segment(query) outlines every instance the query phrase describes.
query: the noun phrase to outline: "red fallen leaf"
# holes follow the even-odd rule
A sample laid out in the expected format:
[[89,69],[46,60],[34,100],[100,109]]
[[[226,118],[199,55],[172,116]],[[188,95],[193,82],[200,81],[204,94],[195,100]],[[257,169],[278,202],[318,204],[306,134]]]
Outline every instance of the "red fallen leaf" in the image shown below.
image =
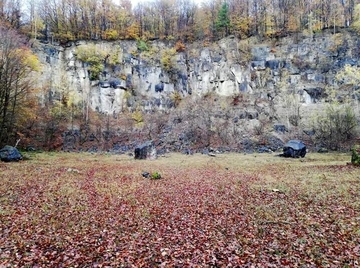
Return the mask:
[[360,256],[360,244],[356,246],[353,250],[353,251],[356,255]]
[[281,257],[280,262],[282,265],[288,265],[292,263],[287,259],[283,258],[282,258]]

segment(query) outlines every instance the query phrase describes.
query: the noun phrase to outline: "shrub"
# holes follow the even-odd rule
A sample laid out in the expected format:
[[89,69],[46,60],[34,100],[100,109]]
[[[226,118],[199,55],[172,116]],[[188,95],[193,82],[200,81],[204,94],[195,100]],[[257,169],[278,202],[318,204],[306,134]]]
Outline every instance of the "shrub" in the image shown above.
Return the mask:
[[175,46],[175,50],[178,52],[184,52],[186,49],[186,47],[184,43],[180,40],[176,42]]
[[103,68],[103,64],[100,62],[95,62],[97,63],[93,63],[90,65],[89,72],[90,70],[90,75],[89,79],[93,81],[94,80],[99,80],[100,73],[102,72]]
[[338,33],[333,35],[332,36],[332,44],[329,48],[329,49],[331,52],[335,52],[338,51],[339,48],[344,45],[344,40],[346,40],[346,38],[342,35],[344,34]]
[[140,39],[138,39],[137,42],[137,46],[138,50],[142,52],[144,51],[148,51],[149,49],[149,48],[147,44],[144,40]]
[[87,45],[77,46],[75,53],[78,60],[85,62],[91,63],[95,61],[97,62],[101,58],[105,58],[106,55],[104,51],[97,48],[95,44],[91,44]]
[[175,68],[175,57],[176,51],[173,47],[173,49],[166,49],[162,52],[160,61],[163,69],[168,72],[170,72],[174,70]]
[[108,40],[117,40],[119,38],[119,34],[118,34],[117,30],[113,29],[107,29],[104,34],[105,39]]
[[178,91],[175,91],[170,97],[173,102],[175,107],[178,107],[181,101],[182,101],[182,97]]
[[90,80],[95,80],[99,79],[100,74],[103,69],[104,59],[105,59],[107,55],[106,51],[98,49],[95,45],[91,44],[90,45],[86,45],[77,47],[76,52],[76,56],[78,60],[88,63],[90,67],[89,66],[90,76]]
[[155,180],[160,179],[161,179],[161,176],[159,172],[153,172],[151,175],[151,179]]
[[136,110],[132,115],[131,118],[136,122],[134,123],[138,126],[143,126],[144,122],[144,120],[142,112],[140,110]]
[[335,104],[330,104],[327,108],[324,114],[316,116],[312,123],[315,134],[315,140],[330,149],[335,150],[339,150],[344,143],[351,140],[356,134],[357,120],[352,108],[348,105],[342,106]]
[[352,148],[352,152],[351,163],[355,165],[360,165],[360,145],[356,145]]

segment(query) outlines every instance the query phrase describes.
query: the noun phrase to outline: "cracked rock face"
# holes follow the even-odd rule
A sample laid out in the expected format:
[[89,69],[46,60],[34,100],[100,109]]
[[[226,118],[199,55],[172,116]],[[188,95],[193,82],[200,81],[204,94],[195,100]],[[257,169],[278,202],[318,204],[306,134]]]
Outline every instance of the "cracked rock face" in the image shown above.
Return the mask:
[[[63,47],[52,44],[39,44],[36,52],[44,66],[39,86],[48,90],[44,98],[60,99],[61,95],[71,93],[74,99],[87,105],[93,110],[110,114],[133,110],[140,107],[146,111],[173,109],[173,97],[175,92],[184,98],[189,95],[198,96],[213,93],[223,96],[231,96],[241,93],[248,94],[254,98],[273,98],[285,91],[278,90],[281,83],[298,96],[300,103],[305,105],[320,102],[327,95],[323,93],[327,85],[337,86],[333,79],[337,71],[347,63],[359,64],[359,52],[355,49],[357,40],[347,32],[346,41],[334,48],[335,44],[331,34],[326,34],[313,38],[305,37],[299,41],[290,36],[280,40],[273,44],[250,42],[244,47],[244,42],[233,37],[223,39],[206,47],[201,44],[189,44],[184,52],[177,53],[171,57],[171,68],[164,68],[162,61],[164,51],[175,45],[156,41],[148,44],[156,53],[147,52],[141,53],[137,50],[136,41],[92,42],[79,42]],[[113,65],[107,64],[105,58],[98,80],[91,80],[89,63],[79,61],[76,56],[76,48],[92,43],[97,49],[109,52],[109,57],[116,56],[118,62]]]

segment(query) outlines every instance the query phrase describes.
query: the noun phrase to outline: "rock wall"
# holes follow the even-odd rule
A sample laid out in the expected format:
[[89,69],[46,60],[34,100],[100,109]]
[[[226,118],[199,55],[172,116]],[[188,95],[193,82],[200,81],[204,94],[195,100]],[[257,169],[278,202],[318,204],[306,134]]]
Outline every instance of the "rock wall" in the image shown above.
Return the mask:
[[[62,94],[71,92],[74,99],[87,105],[92,109],[100,112],[112,114],[128,110],[133,111],[140,108],[145,111],[162,110],[171,109],[174,105],[174,93],[184,97],[191,95],[198,96],[213,93],[223,96],[231,96],[242,93],[250,95],[254,103],[258,99],[275,99],[279,104],[284,99],[282,95],[291,93],[295,95],[301,105],[311,107],[312,103],[322,103],[326,97],[326,86],[337,86],[334,76],[346,64],[359,65],[360,45],[359,39],[349,32],[338,33],[324,32],[312,36],[294,35],[279,40],[261,41],[255,39],[239,40],[231,36],[211,44],[198,43],[188,44],[184,52],[178,52],[172,56],[170,70],[162,64],[163,52],[174,47],[175,43],[158,41],[148,42],[151,51],[140,52],[135,41],[93,42],[73,42],[64,47],[54,44],[41,42],[34,48],[44,66],[40,86],[46,89],[48,93],[42,97],[50,99],[60,99]],[[76,56],[76,48],[94,43],[97,49],[107,51],[111,54],[116,52],[117,64],[109,66],[104,58],[103,70],[98,80],[90,81],[89,63],[79,61]]]

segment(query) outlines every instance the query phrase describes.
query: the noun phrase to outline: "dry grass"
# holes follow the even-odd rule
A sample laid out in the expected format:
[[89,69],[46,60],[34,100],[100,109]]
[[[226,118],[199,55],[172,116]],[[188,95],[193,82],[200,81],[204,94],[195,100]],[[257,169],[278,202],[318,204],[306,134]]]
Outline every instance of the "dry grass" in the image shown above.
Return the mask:
[[[125,155],[50,153],[28,155],[31,160],[15,163],[0,163],[0,266],[9,267],[55,267],[59,266],[86,267],[106,266],[125,267],[152,267],[156,266],[173,267],[220,267],[228,265],[238,266],[255,265],[259,267],[310,267],[314,266],[331,267],[357,267],[360,254],[360,173],[358,168],[347,164],[350,159],[350,154],[308,154],[304,159],[285,159],[269,154],[223,154],[215,156],[170,154],[153,161],[139,161]],[[162,177],[159,181],[142,178],[142,171],[159,172]]]

